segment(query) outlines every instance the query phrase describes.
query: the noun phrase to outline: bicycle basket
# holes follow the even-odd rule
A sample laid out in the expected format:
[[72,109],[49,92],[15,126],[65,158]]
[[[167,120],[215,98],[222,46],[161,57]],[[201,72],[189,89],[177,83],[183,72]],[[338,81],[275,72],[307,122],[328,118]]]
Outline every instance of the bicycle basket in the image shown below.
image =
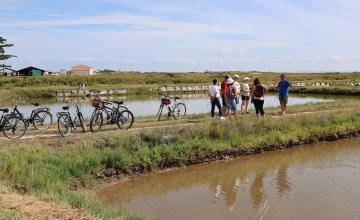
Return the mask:
[[171,100],[167,98],[163,98],[162,100],[162,104],[166,105],[170,105],[171,104]]
[[91,101],[91,105],[96,108],[98,108],[101,103],[101,100],[99,99],[92,99]]

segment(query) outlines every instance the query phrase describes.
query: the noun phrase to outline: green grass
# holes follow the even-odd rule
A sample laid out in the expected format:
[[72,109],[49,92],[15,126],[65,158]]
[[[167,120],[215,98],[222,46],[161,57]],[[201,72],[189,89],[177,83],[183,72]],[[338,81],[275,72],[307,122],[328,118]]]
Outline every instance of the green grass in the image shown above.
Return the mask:
[[56,151],[46,148],[25,146],[1,152],[0,157],[0,177],[15,189],[24,193],[31,193],[49,200],[67,204],[73,207],[86,209],[89,213],[102,219],[142,219],[138,217],[129,216],[121,212],[110,211],[95,199],[77,191],[77,189],[94,187],[97,183],[95,176],[100,175],[127,175],[135,173],[142,173],[172,167],[184,166],[201,163],[205,161],[220,159],[227,156],[245,155],[288,146],[310,140],[320,140],[324,137],[336,137],[355,132],[360,131],[360,112],[343,113],[315,114],[300,116],[294,116],[290,119],[282,117],[260,120],[253,118],[242,118],[236,122],[225,121],[227,122],[216,121],[185,128],[160,129],[144,131],[139,134],[130,134],[123,135],[105,134],[97,135],[79,146],[60,151]]
[[[31,98],[46,97],[53,97],[55,94],[54,90],[69,89],[78,89],[80,84],[85,84],[87,88],[92,90],[114,88],[127,88],[130,94],[150,94],[149,88],[153,88],[165,86],[200,85],[209,85],[214,78],[221,82],[226,74],[232,75],[237,74],[242,78],[248,76],[252,79],[259,77],[265,85],[276,85],[279,79],[279,73],[239,72],[235,72],[193,73],[149,73],[127,72],[108,74],[100,74],[93,76],[55,76],[33,77],[0,77],[0,87],[7,92],[2,92],[2,97],[27,97]],[[360,81],[360,76],[356,73],[288,73],[288,79],[294,82],[321,82],[330,83],[335,87],[348,87],[347,82]],[[324,88],[309,88],[320,94],[323,89],[325,94],[335,94],[331,92],[333,88],[328,89]],[[349,89],[356,92],[350,94],[359,94],[360,89],[356,88]],[[299,92],[308,92],[307,89],[293,89]]]
[[7,210],[3,208],[4,207],[0,205],[0,220],[17,220],[22,219],[15,211]]

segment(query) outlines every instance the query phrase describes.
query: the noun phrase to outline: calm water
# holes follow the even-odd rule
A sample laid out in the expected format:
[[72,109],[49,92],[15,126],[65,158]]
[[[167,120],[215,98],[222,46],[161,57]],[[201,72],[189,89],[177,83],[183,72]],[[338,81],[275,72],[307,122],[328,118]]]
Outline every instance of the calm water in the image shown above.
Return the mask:
[[[120,100],[124,100],[127,107],[133,112],[135,117],[144,116],[151,116],[156,115],[160,104],[160,96],[124,96],[122,97],[117,97],[112,99]],[[83,114],[85,118],[90,118],[92,113],[94,109],[91,105],[90,99],[86,98],[87,99],[70,99],[62,100],[64,99],[35,100],[44,106],[48,106],[53,114],[56,115],[56,112],[62,111],[62,106],[67,105],[73,106],[77,103],[80,107]],[[187,109],[187,114],[194,114],[205,113],[210,112],[210,103],[207,95],[192,94],[188,95],[182,95],[182,100],[186,103]],[[320,96],[314,96],[308,95],[306,96],[292,96],[289,100],[289,105],[302,104],[309,103],[313,102],[314,103],[322,102],[327,100],[331,100],[334,98],[324,98]],[[265,99],[265,107],[275,107],[279,105],[278,97],[275,95],[268,95]],[[30,105],[25,105],[20,105],[18,109],[26,115],[30,115],[31,111],[34,108]],[[5,106],[1,106],[4,107],[13,108],[14,103],[12,106],[8,104]],[[70,111],[75,112],[74,107]],[[253,108],[252,104],[250,109]]]
[[217,220],[222,219],[297,219],[301,220],[306,219],[360,219],[360,139],[324,143],[280,151],[245,157],[231,161],[182,169],[140,178],[132,182],[114,185],[104,189],[96,195],[109,206],[115,209],[124,209],[131,213],[143,214],[161,219],[184,219],[188,220],[211,219]]

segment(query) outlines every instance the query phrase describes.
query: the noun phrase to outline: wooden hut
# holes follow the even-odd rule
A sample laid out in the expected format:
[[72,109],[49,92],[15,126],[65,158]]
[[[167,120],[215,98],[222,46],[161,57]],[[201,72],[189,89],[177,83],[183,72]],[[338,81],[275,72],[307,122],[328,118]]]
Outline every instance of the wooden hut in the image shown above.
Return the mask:
[[34,67],[30,66],[31,67],[24,68],[17,71],[18,72],[18,76],[32,76],[37,77],[42,76],[44,75],[46,71],[39,68]]

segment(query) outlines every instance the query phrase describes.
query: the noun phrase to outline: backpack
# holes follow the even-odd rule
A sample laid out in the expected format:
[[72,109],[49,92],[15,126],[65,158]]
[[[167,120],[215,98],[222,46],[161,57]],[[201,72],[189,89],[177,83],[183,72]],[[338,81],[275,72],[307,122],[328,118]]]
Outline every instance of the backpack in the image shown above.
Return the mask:
[[236,93],[235,88],[231,87],[228,87],[227,95],[228,99],[232,100],[236,99]]
[[255,90],[254,95],[259,98],[263,97],[264,95],[264,90],[262,86],[263,85],[257,85],[255,88]]

